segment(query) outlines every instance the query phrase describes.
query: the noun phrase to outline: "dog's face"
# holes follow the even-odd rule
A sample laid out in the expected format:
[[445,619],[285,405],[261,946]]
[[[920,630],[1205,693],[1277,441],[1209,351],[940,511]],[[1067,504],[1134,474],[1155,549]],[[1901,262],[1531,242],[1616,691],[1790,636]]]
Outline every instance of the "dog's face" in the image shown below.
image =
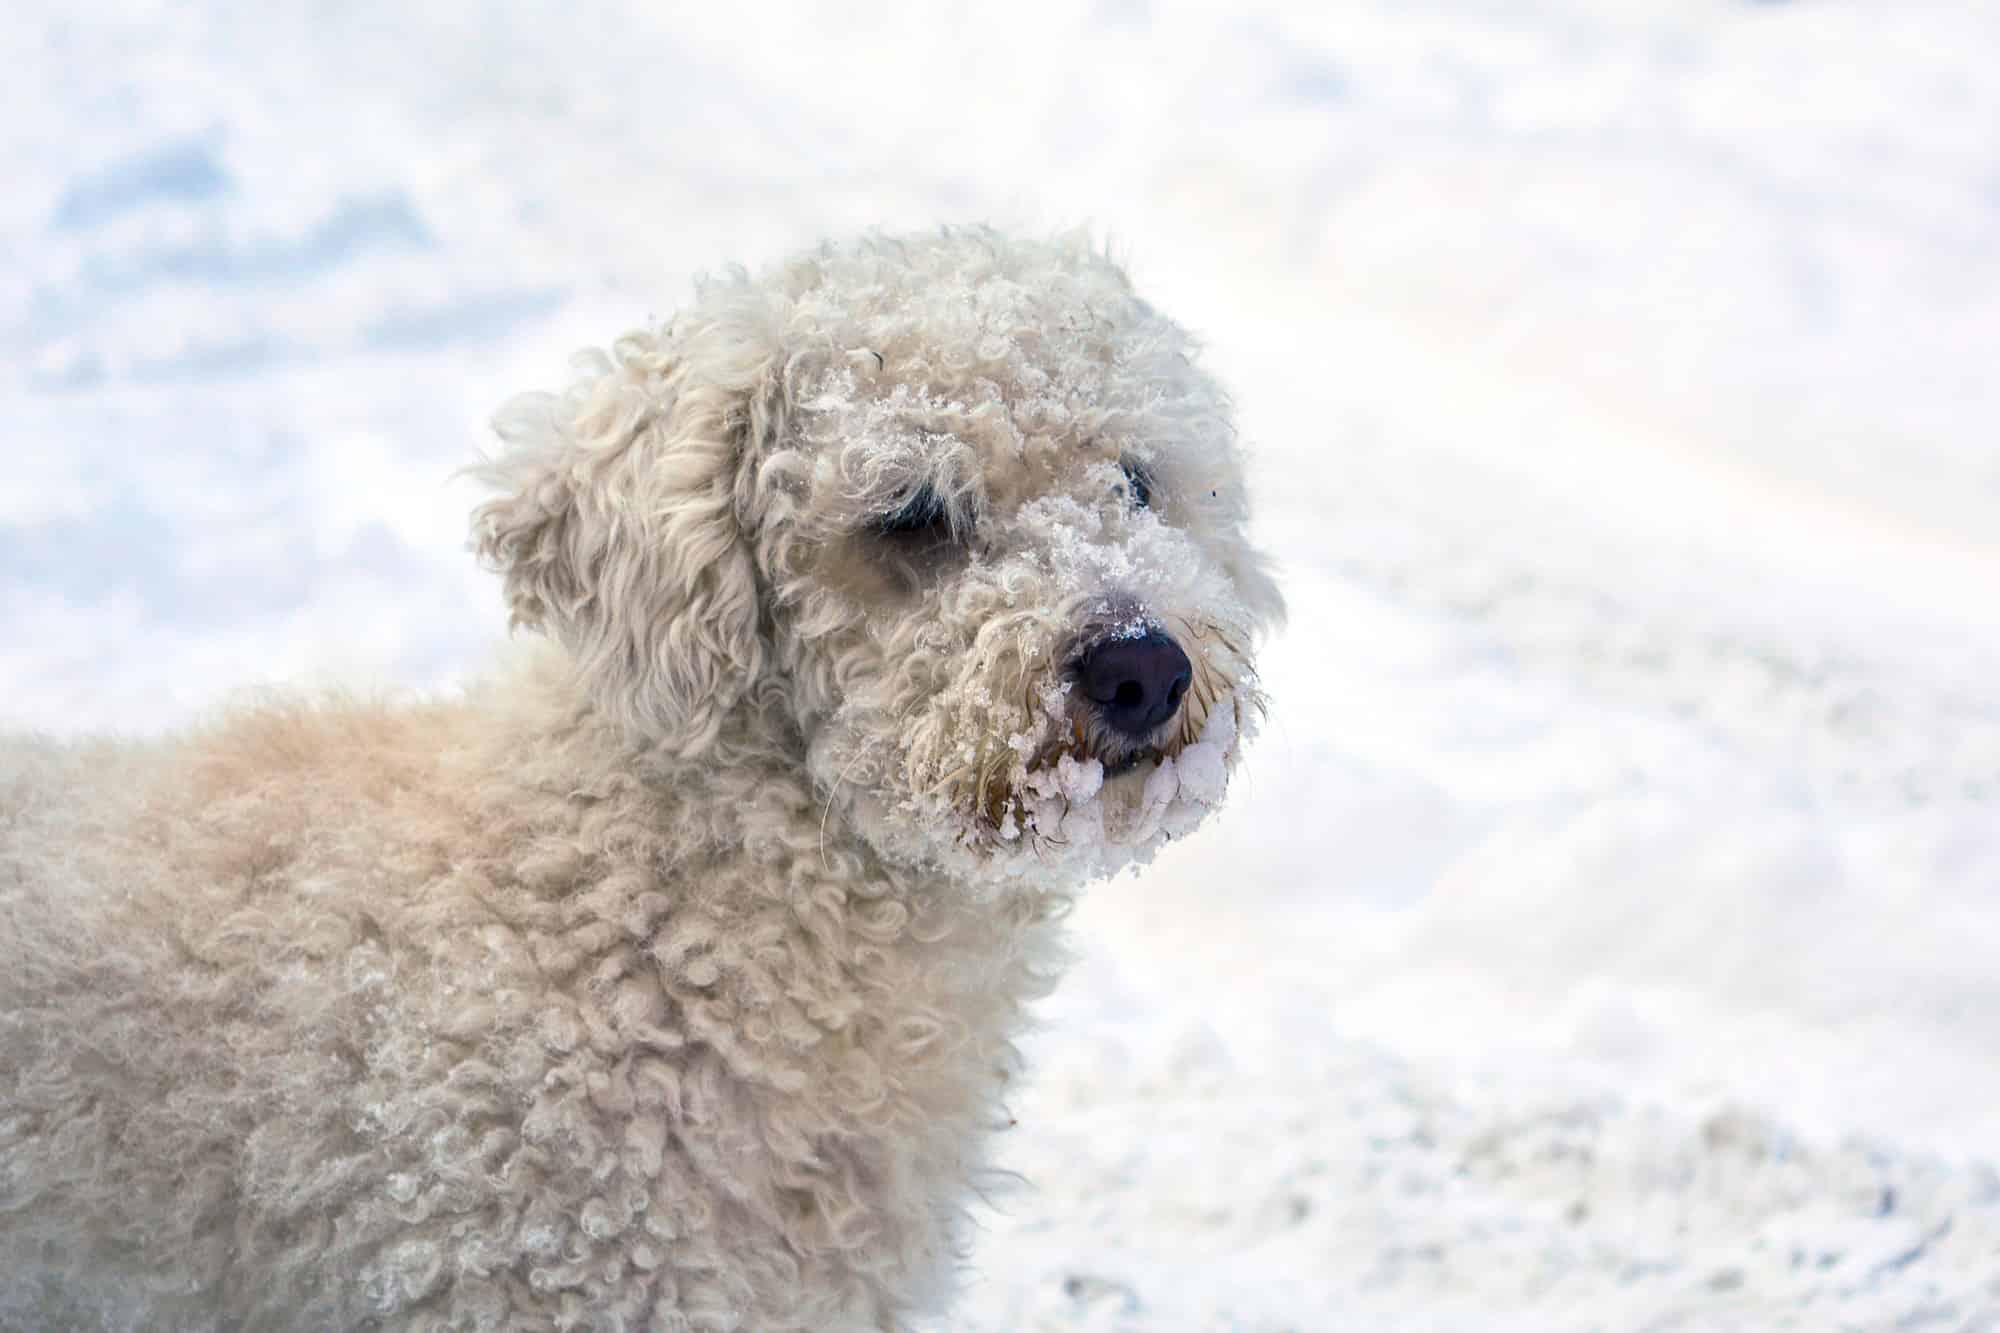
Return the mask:
[[1224,396],[1196,366],[1188,338],[1134,296],[1115,266],[1079,244],[1014,243],[986,232],[821,251],[757,283],[715,289],[657,339],[629,340],[596,380],[566,401],[535,400],[502,426],[517,447],[486,470],[514,493],[481,510],[481,544],[506,567],[517,618],[550,623],[630,726],[689,754],[725,736],[729,717],[771,712],[802,741],[822,798],[887,856],[992,877],[1023,870],[1098,873],[1142,857],[1214,806],[1259,700],[1249,648],[1281,611],[1276,591],[1245,535],[1246,494]]

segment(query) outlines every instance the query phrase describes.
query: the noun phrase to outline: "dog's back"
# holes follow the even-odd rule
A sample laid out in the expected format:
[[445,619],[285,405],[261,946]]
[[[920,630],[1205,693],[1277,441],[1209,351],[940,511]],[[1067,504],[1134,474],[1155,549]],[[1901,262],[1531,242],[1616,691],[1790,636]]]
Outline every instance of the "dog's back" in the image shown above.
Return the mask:
[[[354,704],[249,708],[189,736],[150,743],[0,741],[0,1328],[227,1327],[233,1312],[284,1311],[287,1322],[312,1322],[318,1296],[309,1258],[335,1243],[322,1234],[363,1175],[380,1182],[352,1121],[351,1097],[376,999],[364,970],[393,967],[373,940],[365,883],[414,847],[411,813],[390,814],[438,784],[421,780],[427,715]],[[251,1271],[260,1289],[231,1290]]]

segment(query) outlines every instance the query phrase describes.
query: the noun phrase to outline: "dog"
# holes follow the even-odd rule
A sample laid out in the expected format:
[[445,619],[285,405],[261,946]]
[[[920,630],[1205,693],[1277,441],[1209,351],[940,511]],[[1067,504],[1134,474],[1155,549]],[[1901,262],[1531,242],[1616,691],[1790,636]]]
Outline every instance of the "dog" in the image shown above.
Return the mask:
[[472,546],[499,575],[519,638],[485,682],[427,702],[334,697],[237,703],[185,734],[139,742],[13,740],[0,747],[0,1328],[627,1329],[825,1333],[903,1329],[946,1308],[965,1258],[964,1205],[986,1171],[1027,1006],[1056,982],[1064,911],[1084,882],[1139,864],[1214,809],[1262,708],[1251,652],[1283,614],[1275,579],[1249,538],[1244,471],[1227,401],[1186,333],[1137,296],[1117,263],[1083,237],[1025,238],[972,227],[823,246],[763,273],[709,279],[671,320],[587,357],[568,392],[521,396],[500,411]]

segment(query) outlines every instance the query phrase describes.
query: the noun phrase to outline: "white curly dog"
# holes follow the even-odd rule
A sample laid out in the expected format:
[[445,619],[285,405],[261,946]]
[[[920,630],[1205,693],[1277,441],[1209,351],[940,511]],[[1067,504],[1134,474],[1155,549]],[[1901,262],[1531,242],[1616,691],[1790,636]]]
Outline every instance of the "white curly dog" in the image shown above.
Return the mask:
[[515,622],[544,633],[465,696],[418,703],[339,699],[237,705],[198,730],[155,742],[0,745],[0,1328],[893,1330],[945,1308],[961,1263],[964,1203],[997,1127],[1026,1005],[1054,984],[1064,909],[1082,881],[1141,861],[1217,803],[1258,702],[1248,647],[1281,613],[1276,587],[1246,537],[1246,489],[1226,403],[1184,332],[1134,295],[1120,268],[1081,239],[1026,240],[973,228],[820,248],[766,273],[711,281],[665,327],[624,337],[565,395],[520,398],[499,414],[503,450],[474,471],[498,493],[474,515],[476,549],[501,572]]

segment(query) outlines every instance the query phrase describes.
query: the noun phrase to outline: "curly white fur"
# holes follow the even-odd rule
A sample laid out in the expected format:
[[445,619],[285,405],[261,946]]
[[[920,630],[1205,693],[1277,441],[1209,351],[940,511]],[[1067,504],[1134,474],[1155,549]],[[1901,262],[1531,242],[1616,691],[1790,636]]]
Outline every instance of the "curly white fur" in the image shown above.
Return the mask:
[[[518,399],[496,422],[506,447],[476,471],[499,492],[475,514],[475,545],[501,571],[514,620],[547,636],[466,698],[411,706],[333,699],[242,707],[191,733],[155,743],[0,746],[0,1328],[588,1328],[834,1332],[899,1328],[949,1298],[962,1204],[1001,1109],[1024,1005],[1054,983],[1067,896],[1086,878],[1138,861],[1215,805],[1258,702],[1248,649],[1280,604],[1245,534],[1246,498],[1225,402],[1182,332],[1136,297],[1119,269],[1076,237],[1045,242],[963,230],[823,248],[759,277],[715,281],[664,328],[625,337],[566,394]],[[1148,625],[1167,628],[1192,659],[1188,700],[1156,736],[1108,730],[1072,688],[1078,650]],[[915,503],[927,522],[894,532],[883,518]]]

